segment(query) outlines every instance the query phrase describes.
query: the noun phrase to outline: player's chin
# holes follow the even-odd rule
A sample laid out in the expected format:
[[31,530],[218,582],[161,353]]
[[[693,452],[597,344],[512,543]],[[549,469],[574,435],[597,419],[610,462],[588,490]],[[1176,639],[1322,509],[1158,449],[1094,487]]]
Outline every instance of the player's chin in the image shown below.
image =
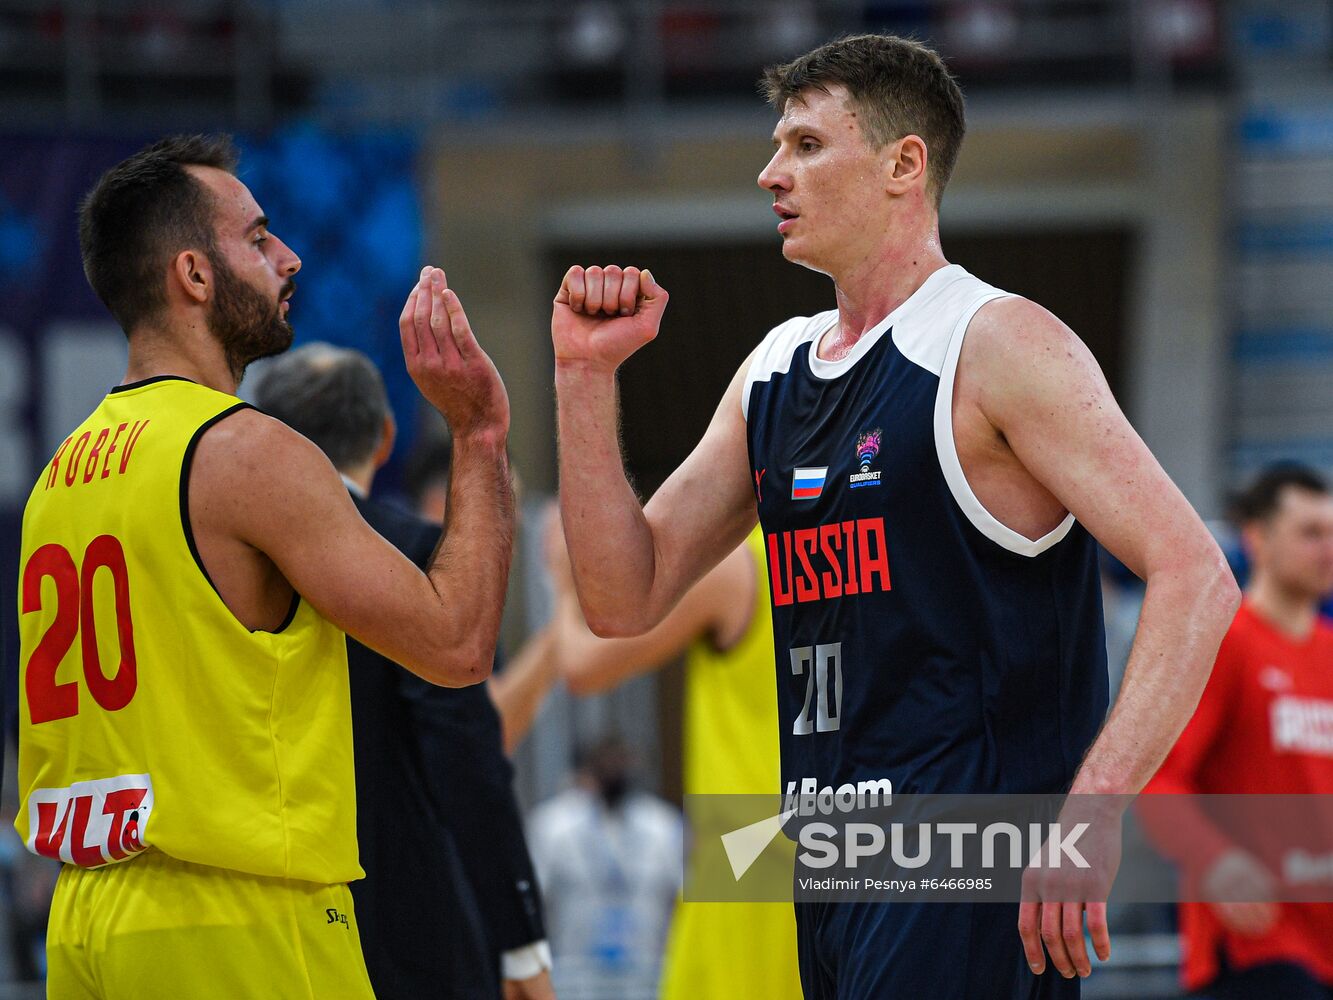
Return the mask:
[[268,331],[268,335],[260,346],[256,356],[253,360],[270,357],[283,353],[291,347],[294,341],[294,329],[286,319],[277,318],[271,325]]
[[784,258],[788,261],[813,270],[822,270],[818,265],[817,255],[811,253],[809,248],[798,238],[784,237],[782,251]]
[[799,264],[804,263],[803,256],[801,252],[801,243],[800,239],[787,235],[782,235],[782,254],[788,261]]

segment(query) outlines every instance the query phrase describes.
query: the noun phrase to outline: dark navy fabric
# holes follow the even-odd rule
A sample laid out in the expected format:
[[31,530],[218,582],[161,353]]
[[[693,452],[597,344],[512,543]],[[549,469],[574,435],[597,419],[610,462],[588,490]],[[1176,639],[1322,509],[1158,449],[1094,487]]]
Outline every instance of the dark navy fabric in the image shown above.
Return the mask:
[[[798,345],[789,371],[752,385],[748,409],[748,435],[773,596],[784,788],[809,776],[835,788],[845,782],[888,777],[895,793],[1052,793],[1066,790],[1106,711],[1108,682],[1096,549],[1091,536],[1076,523],[1064,538],[1037,556],[1017,555],[981,533],[960,509],[940,468],[932,425],[939,377],[906,359],[888,332],[846,373],[830,381],[814,376],[808,365],[809,342]],[[831,665],[826,686],[827,715],[838,709],[836,729],[793,735],[806,707],[810,667],[794,674],[790,649],[840,643],[841,692]],[[828,467],[822,493],[815,499],[791,499],[794,469]],[[878,430],[881,442],[868,467],[881,474],[877,484],[851,488],[849,479],[863,469],[858,441]],[[870,592],[811,597],[847,589],[846,583],[870,584]],[[877,569],[863,570],[886,555],[888,583]]]
[[798,957],[804,1000],[943,1000],[1077,1000],[1081,994],[1080,978],[1064,979],[1050,963],[1040,977],[1030,971],[1016,932],[1018,904],[956,903],[805,902],[796,904]]
[[[458,689],[437,687],[349,638],[348,651],[356,773],[358,841],[366,879],[351,883],[365,959],[375,993],[382,1000],[496,1000],[501,994],[501,953],[546,938],[541,901],[512,784],[513,768],[503,751],[499,716],[483,683]],[[441,528],[382,502],[353,496],[354,503],[372,527],[424,569],[439,540]]]
[[1284,1000],[1333,1000],[1333,985],[1321,983],[1314,975],[1304,968],[1293,963],[1273,962],[1237,971],[1225,969],[1210,987],[1190,995],[1198,1000],[1254,1000],[1258,998],[1280,998]]
[[[810,341],[799,344],[787,370],[759,374],[748,395],[748,438],[772,590],[784,791],[813,778],[821,788],[887,777],[896,793],[1056,793],[1067,789],[1106,712],[1108,685],[1096,548],[1081,525],[1034,557],[1013,552],[978,529],[956,501],[937,456],[934,422],[939,376],[901,354],[889,330],[850,369],[827,381],[810,371]],[[928,997],[938,1000],[1077,998],[1080,984],[1053,971],[1036,978],[1027,967],[1017,929],[1018,904],[804,902],[796,904],[802,981],[807,1000]],[[794,473],[799,468],[804,489],[826,468],[817,497],[793,500]]]

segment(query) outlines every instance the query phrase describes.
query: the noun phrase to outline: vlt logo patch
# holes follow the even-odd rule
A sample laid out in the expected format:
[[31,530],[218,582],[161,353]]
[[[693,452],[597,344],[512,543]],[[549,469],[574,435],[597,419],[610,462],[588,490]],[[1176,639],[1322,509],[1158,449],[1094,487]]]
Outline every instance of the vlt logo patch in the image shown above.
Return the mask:
[[149,774],[134,774],[77,782],[66,788],[38,788],[28,798],[28,849],[35,854],[89,868],[121,860],[148,848],[147,827],[154,805],[152,782]]
[[827,467],[819,468],[797,468],[793,470],[791,500],[817,499],[821,494],[827,477]]
[[856,441],[856,454],[860,469],[849,476],[849,488],[876,487],[881,484],[881,471],[871,469],[871,465],[877,457],[881,446],[882,430],[878,428],[861,434]]

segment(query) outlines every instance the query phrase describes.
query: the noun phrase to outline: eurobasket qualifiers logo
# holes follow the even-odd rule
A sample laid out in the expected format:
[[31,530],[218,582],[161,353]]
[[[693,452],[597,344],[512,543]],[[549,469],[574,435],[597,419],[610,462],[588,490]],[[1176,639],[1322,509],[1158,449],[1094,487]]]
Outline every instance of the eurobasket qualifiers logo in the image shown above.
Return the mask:
[[860,469],[849,477],[849,488],[880,486],[881,471],[872,471],[870,466],[879,453],[882,437],[882,429],[876,428],[875,430],[866,432],[859,436],[856,443],[856,453]]

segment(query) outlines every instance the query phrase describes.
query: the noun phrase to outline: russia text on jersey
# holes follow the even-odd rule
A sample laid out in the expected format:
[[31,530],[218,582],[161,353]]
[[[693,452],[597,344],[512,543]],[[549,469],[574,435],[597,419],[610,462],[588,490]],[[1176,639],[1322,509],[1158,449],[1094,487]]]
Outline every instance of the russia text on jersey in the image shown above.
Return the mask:
[[773,605],[778,606],[891,590],[884,517],[843,521],[767,535],[768,559]]
[[1276,698],[1271,705],[1270,712],[1273,749],[1278,752],[1301,752],[1328,757],[1333,756],[1333,701],[1287,695]]

